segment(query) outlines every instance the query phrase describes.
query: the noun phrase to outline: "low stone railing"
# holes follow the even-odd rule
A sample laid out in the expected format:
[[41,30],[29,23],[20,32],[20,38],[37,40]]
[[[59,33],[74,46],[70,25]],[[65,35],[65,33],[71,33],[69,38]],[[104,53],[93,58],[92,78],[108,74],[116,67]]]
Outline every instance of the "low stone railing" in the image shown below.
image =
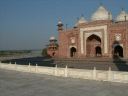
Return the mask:
[[24,72],[28,72],[33,73],[43,74],[57,76],[68,77],[75,78],[88,79],[93,80],[106,81],[115,82],[128,83],[128,72],[116,71],[111,71],[111,69],[110,67],[108,71],[96,70],[95,66],[93,70],[81,69],[76,69],[68,68],[67,66],[64,68],[58,68],[57,66],[55,67],[49,67],[37,66],[37,63],[36,66],[31,66],[30,64],[28,65],[17,65],[16,63],[14,64],[0,63],[0,68],[4,69],[13,70]]

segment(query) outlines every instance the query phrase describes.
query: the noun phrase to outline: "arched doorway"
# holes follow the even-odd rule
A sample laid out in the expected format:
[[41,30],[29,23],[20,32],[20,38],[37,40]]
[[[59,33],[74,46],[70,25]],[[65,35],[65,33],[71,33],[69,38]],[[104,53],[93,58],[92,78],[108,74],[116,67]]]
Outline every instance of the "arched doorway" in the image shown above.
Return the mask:
[[53,51],[52,56],[55,56],[55,52],[54,53]]
[[95,52],[96,56],[102,56],[101,47],[99,46],[98,45],[95,49],[96,54]]
[[118,46],[115,46],[114,51],[114,56],[121,57],[123,57],[123,49],[120,45],[116,45]]
[[86,41],[86,56],[90,57],[94,57],[98,55],[99,53],[101,55],[102,54],[101,43],[101,38],[99,36],[92,34],[94,35],[89,36]]
[[70,50],[70,57],[75,57],[76,53],[76,48],[75,47],[71,47]]

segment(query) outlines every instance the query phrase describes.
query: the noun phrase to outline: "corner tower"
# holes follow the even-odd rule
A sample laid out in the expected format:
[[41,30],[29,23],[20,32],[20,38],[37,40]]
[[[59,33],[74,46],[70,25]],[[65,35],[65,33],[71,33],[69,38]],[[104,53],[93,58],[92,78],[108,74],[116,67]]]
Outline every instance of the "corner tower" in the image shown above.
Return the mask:
[[63,24],[60,18],[59,17],[58,25],[57,23],[58,29],[58,31],[63,31]]

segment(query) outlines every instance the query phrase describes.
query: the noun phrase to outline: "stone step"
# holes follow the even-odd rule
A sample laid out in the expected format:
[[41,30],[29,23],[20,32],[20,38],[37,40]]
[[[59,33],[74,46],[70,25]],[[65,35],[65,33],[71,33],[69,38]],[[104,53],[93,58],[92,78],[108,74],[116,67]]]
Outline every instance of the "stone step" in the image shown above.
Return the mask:
[[57,64],[58,67],[65,67],[67,64],[69,68],[73,68],[84,69],[93,69],[95,67],[99,70],[108,70],[110,66],[112,70],[117,71],[128,71],[128,60],[126,59],[109,59],[111,58],[104,59],[106,58],[101,59],[97,58],[99,59],[94,58],[94,59],[92,58],[88,58],[90,59],[56,59],[54,60],[54,64]]

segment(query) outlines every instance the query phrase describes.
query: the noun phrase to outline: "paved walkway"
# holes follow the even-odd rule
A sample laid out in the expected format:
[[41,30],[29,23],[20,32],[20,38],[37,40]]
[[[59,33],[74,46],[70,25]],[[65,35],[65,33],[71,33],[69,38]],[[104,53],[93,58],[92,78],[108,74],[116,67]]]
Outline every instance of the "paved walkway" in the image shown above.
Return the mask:
[[0,96],[128,96],[128,84],[115,83],[94,81],[77,79],[68,78],[56,77],[44,75],[38,74],[25,73],[21,72],[11,71],[0,69]]

